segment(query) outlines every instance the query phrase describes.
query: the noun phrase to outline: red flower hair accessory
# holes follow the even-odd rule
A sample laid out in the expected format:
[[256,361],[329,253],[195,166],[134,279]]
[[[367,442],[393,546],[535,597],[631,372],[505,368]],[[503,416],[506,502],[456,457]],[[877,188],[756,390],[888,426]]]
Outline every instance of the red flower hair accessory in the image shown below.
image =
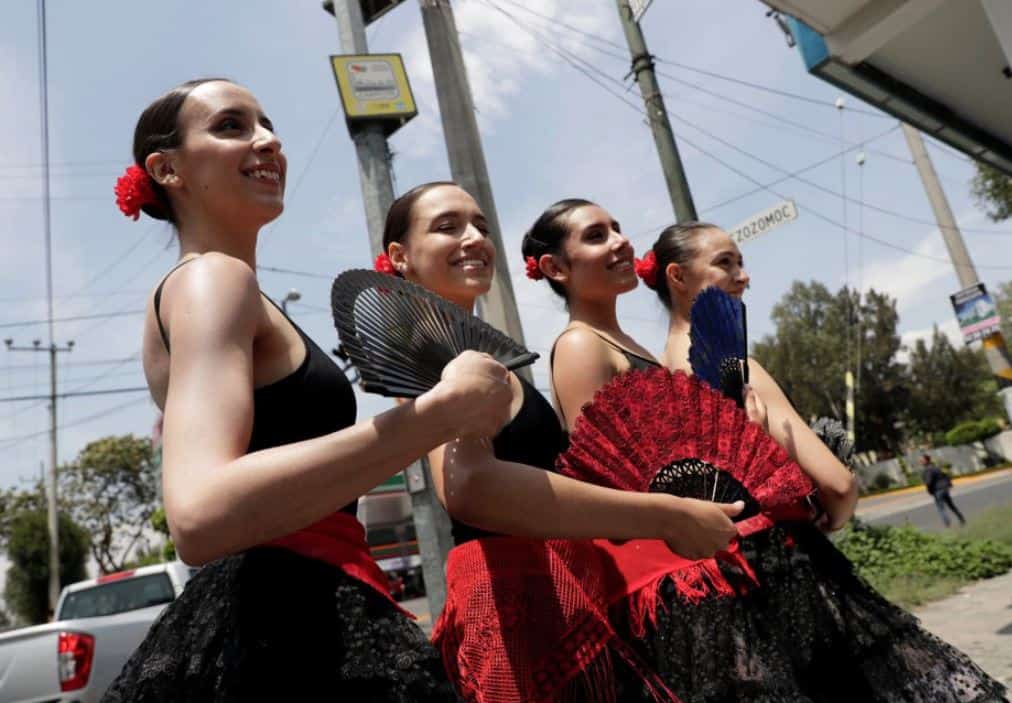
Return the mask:
[[378,254],[374,261],[374,269],[379,272],[388,275],[397,276],[397,271],[387,254],[385,252]]
[[641,259],[635,259],[634,265],[634,269],[636,273],[644,282],[649,288],[655,288],[657,283],[658,267],[655,255],[652,249]]
[[123,214],[137,221],[141,210],[144,206],[157,204],[158,199],[153,186],[153,182],[148,173],[138,165],[134,164],[127,168],[124,174],[118,178],[114,189],[116,197],[116,203]]
[[544,278],[544,273],[540,270],[538,260],[532,256],[528,256],[525,258],[526,272],[526,276],[532,280],[540,280]]

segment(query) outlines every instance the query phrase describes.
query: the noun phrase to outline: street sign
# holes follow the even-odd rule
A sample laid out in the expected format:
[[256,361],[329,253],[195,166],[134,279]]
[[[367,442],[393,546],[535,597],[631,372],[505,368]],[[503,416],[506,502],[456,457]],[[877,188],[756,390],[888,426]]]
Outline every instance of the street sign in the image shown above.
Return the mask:
[[632,12],[633,20],[638,23],[650,5],[653,0],[629,0],[629,6]]
[[394,131],[418,113],[400,54],[366,54],[362,55],[334,55],[330,59],[347,121],[351,123],[362,121],[382,122],[386,124],[388,134]]
[[1000,331],[1000,317],[993,299],[988,293],[984,284],[978,283],[949,296],[966,344],[978,341]]
[[[360,0],[359,3],[363,19],[363,24],[367,25],[395,7],[405,0]],[[333,0],[324,0],[323,5],[324,9],[329,13],[334,15],[334,9]]]
[[785,200],[770,208],[756,214],[734,227],[728,230],[731,237],[739,245],[756,238],[782,225],[798,219],[799,213],[797,206],[792,200]]

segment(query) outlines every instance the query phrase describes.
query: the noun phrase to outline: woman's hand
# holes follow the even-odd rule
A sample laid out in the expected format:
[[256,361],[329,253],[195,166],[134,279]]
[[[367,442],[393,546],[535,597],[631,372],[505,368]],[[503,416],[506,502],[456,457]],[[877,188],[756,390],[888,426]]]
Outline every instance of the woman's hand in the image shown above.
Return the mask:
[[445,426],[451,427],[457,437],[490,437],[495,435],[508,420],[512,396],[508,370],[489,355],[472,351],[465,351],[447,364],[442,373],[442,380],[432,389],[417,399],[418,409],[423,412],[435,411]]
[[737,530],[731,518],[741,513],[745,506],[743,500],[728,504],[673,496],[666,494],[656,494],[663,500],[659,535],[673,552],[688,559],[698,559],[709,558],[726,547],[738,535]]

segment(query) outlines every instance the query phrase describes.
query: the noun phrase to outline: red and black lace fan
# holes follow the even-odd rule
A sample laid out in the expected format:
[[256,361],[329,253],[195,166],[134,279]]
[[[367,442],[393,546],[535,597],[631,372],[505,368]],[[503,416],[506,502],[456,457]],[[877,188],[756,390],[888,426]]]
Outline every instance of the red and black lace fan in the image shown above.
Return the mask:
[[745,501],[746,508],[738,517],[740,534],[748,534],[785,519],[809,519],[811,514],[807,499],[813,489],[812,483],[782,447],[729,398],[696,377],[662,368],[624,373],[599,390],[590,404],[586,405],[571,434],[569,448],[557,459],[560,472],[593,483],[626,490],[664,492],[684,497],[721,502]]

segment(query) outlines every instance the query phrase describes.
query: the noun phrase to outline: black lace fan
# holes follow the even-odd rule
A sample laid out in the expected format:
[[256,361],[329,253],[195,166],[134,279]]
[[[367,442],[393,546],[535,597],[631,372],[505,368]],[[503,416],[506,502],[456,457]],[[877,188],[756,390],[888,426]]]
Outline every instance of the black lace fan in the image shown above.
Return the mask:
[[742,483],[729,473],[697,458],[688,458],[673,462],[663,467],[652,480],[649,486],[649,491],[722,503],[732,503],[740,500],[745,503],[744,510],[731,520],[738,522],[752,517],[760,512],[759,504]]
[[463,351],[472,350],[487,353],[511,370],[533,363],[539,357],[498,330],[446,300],[419,286],[403,279],[369,270],[349,270],[337,277],[332,288],[332,311],[343,349],[358,370],[364,390],[390,397],[414,398],[438,384],[444,366]]

